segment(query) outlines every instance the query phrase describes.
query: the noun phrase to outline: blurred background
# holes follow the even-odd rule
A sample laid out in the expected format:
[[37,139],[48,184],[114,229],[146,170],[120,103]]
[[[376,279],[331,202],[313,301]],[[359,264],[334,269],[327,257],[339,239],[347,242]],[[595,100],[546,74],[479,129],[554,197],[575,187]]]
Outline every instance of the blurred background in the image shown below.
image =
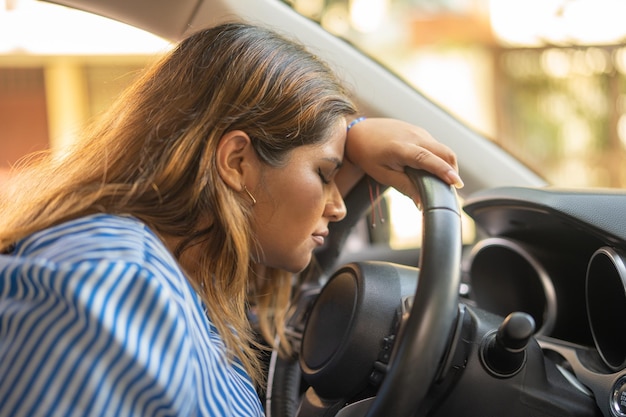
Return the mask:
[[107,107],[146,65],[172,46],[166,41],[132,27],[107,19],[48,3],[31,0],[0,0],[0,186],[7,178],[10,168],[26,154],[50,148],[58,149],[75,140],[84,126]]
[[[333,33],[353,43],[469,125],[521,159],[555,185],[570,187],[625,187],[626,166],[623,162],[626,142],[626,0],[284,0],[287,4]],[[31,151],[60,148],[75,139],[82,126],[103,110],[144,66],[172,47],[168,42],[119,23],[34,0],[0,0],[0,184],[15,161]]]

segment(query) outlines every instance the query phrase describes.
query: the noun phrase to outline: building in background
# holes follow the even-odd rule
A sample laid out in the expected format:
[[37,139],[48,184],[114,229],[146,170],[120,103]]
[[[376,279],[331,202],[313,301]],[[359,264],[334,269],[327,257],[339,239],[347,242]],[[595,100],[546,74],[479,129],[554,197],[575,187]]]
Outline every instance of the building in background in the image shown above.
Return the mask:
[[81,129],[108,106],[145,65],[171,46],[168,42],[134,28],[106,19],[51,4],[29,0],[0,0],[0,184],[7,180],[11,167],[26,155],[45,150],[61,151],[64,146],[76,140]]

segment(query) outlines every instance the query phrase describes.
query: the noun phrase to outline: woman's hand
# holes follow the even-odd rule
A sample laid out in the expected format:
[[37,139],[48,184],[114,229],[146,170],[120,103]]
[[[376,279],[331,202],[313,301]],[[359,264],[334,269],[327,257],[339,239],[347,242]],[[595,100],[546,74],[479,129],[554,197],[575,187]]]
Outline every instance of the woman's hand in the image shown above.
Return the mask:
[[410,197],[417,203],[419,202],[419,193],[404,171],[407,166],[428,171],[438,176],[449,184],[461,189],[463,183],[458,173],[456,156],[452,150],[439,142],[423,129],[408,123],[399,120],[382,118],[368,118],[353,125],[348,132],[345,149],[345,164],[357,166],[345,167],[347,171],[352,170],[353,174],[359,168],[378,182],[395,188],[402,193]]

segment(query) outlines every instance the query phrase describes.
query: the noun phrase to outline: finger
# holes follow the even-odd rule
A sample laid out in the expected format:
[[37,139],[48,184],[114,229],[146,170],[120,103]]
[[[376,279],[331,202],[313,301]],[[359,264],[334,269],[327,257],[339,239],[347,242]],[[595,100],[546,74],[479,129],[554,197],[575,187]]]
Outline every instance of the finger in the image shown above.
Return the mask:
[[447,146],[439,142],[435,142],[431,147],[430,144],[427,148],[434,154],[442,159],[450,165],[454,170],[458,172],[457,158],[455,153]]
[[420,146],[428,150],[445,161],[454,169],[458,171],[456,154],[446,145],[437,140],[426,130],[417,126],[413,126],[414,130],[412,131],[413,137],[410,143],[414,143],[416,146]]
[[[456,157],[448,155],[449,162],[444,159],[430,150],[418,145],[413,144],[409,146],[404,145],[401,160],[402,166],[393,167],[403,171],[405,166],[408,166],[417,169],[424,169],[436,175],[449,184],[461,189],[464,184],[457,171],[456,164]],[[444,150],[448,148],[444,146]]]

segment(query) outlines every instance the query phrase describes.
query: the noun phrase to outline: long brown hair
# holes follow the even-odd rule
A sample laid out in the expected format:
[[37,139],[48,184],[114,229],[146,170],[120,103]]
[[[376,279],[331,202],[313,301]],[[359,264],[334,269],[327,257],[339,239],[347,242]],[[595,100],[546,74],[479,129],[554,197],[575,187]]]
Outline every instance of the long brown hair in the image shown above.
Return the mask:
[[[253,335],[246,315],[248,302],[256,303],[263,333],[268,340],[281,333],[282,318],[288,299],[290,277],[285,271],[264,271],[260,277],[250,261],[255,242],[250,223],[250,205],[246,196],[231,189],[219,177],[214,161],[217,142],[228,131],[243,130],[251,137],[254,148],[265,163],[275,166],[284,161],[295,147],[325,141],[336,121],[356,112],[354,106],[340,83],[329,68],[301,45],[267,29],[242,23],[231,23],[197,32],[181,42],[175,49],[143,74],[75,147],[61,157],[48,156],[31,165],[24,175],[13,180],[14,195],[0,200],[0,250],[34,232],[77,217],[97,212],[134,215],[160,235],[181,238],[173,254],[179,259],[190,247],[199,248],[198,272],[188,278],[205,302],[209,314],[231,354],[238,357],[255,382],[262,382],[262,374],[253,344]],[[210,222],[201,224],[208,214]],[[249,294],[259,299],[247,300]]]

